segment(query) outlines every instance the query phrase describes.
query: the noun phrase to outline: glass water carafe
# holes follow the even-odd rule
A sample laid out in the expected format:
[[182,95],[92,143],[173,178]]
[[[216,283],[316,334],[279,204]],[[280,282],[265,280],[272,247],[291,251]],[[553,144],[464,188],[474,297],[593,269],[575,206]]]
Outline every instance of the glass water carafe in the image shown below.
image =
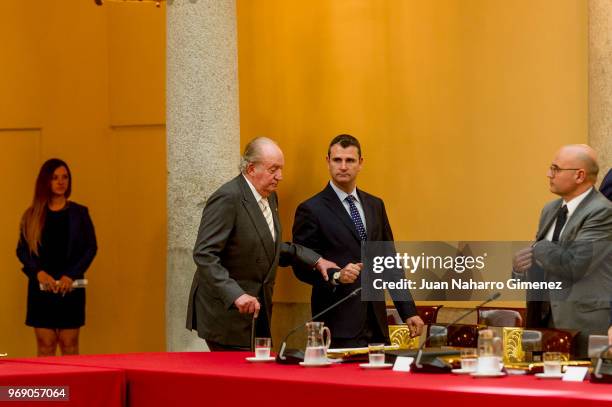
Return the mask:
[[310,322],[306,324],[307,336],[307,342],[304,362],[307,364],[320,364],[327,363],[327,349],[329,348],[331,341],[331,334],[329,328],[324,326],[324,322]]

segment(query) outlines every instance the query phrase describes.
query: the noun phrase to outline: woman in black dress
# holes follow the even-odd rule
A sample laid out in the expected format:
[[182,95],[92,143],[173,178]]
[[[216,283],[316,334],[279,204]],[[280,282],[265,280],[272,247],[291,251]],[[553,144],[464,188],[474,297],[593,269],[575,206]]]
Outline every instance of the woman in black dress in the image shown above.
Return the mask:
[[63,354],[78,354],[79,328],[85,324],[85,292],[83,288],[73,289],[73,281],[83,278],[97,251],[95,232],[87,208],[69,200],[72,183],[70,170],[64,161],[57,159],[50,159],[44,163],[37,177],[33,201],[22,217],[20,237],[16,253],[23,266],[22,270],[29,277],[26,324],[34,328],[39,356],[55,355],[58,343]]

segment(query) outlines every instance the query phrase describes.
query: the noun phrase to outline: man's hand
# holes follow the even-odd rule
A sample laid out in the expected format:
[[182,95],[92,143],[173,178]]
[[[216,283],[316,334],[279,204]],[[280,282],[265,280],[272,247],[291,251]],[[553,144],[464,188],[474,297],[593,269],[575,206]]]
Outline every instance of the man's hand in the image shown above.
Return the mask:
[[420,336],[423,330],[424,324],[423,320],[417,315],[407,318],[406,323],[410,332],[411,339],[415,337]]
[[69,292],[73,289],[72,287],[73,281],[70,277],[63,275],[58,282],[58,289],[60,294],[64,295]]
[[322,276],[325,281],[328,281],[329,277],[328,276],[328,269],[332,268],[333,269],[337,269],[341,268],[337,266],[337,264],[331,261],[325,259],[321,257],[317,262],[314,267],[320,272]]
[[338,279],[339,283],[348,284],[353,283],[358,277],[363,267],[363,263],[348,263],[344,268],[340,270],[340,275]]
[[608,331],[608,335],[609,345],[612,345],[612,325],[611,325]]
[[257,315],[260,309],[260,304],[256,297],[251,296],[247,294],[243,294],[235,300],[234,303],[240,313],[246,313],[251,314],[255,313]]
[[42,284],[45,291],[52,291],[57,294],[59,288],[54,279],[46,272],[42,270],[37,273],[37,279],[40,284]]
[[513,270],[517,273],[524,273],[532,267],[533,259],[533,247],[529,247],[522,249],[516,253],[513,259]]

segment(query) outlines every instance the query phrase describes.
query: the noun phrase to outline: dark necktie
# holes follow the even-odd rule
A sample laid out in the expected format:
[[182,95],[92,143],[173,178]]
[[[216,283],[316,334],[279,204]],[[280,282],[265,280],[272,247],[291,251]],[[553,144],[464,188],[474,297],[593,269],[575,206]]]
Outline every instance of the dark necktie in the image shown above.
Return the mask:
[[349,204],[350,213],[351,217],[361,241],[367,240],[367,236],[366,231],[359,213],[354,201],[355,201],[355,197],[349,194],[345,199]]
[[566,222],[567,218],[568,210],[566,205],[563,205],[559,210],[557,214],[555,227],[553,233],[552,242],[558,242],[562,230]]

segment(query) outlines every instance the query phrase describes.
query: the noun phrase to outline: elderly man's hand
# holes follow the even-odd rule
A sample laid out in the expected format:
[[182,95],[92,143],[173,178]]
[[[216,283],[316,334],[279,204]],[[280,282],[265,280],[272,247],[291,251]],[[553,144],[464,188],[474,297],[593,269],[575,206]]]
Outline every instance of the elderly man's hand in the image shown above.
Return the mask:
[[234,301],[235,306],[236,306],[240,313],[254,314],[258,315],[260,308],[260,304],[256,297],[247,294],[243,294]]
[[423,320],[417,315],[416,315],[406,319],[406,323],[409,329],[411,338],[415,337],[420,336],[423,330],[424,324]]
[[320,272],[322,276],[325,281],[328,281],[329,277],[328,276],[328,269],[339,269],[338,265],[335,263],[331,261],[325,259],[321,257],[317,262],[314,267]]
[[513,259],[513,270],[517,273],[524,273],[532,267],[533,259],[533,247],[529,247],[522,249],[516,253]]

